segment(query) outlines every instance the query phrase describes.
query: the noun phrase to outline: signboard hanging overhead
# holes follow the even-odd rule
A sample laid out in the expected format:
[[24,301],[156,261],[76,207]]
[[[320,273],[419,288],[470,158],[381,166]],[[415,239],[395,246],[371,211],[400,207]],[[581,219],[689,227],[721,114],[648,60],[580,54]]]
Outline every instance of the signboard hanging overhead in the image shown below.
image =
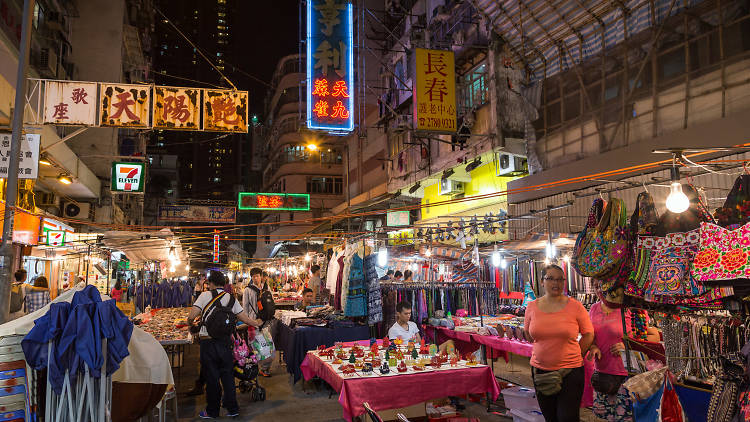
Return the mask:
[[194,205],[159,205],[158,222],[189,222],[212,223],[236,223],[236,208],[232,206],[216,206]]
[[211,131],[248,132],[248,98],[247,91],[217,90],[205,89],[203,99],[203,130]]
[[193,88],[184,88],[161,86],[154,86],[154,93],[153,127],[159,129],[178,129],[199,130],[201,115],[200,111],[202,90]]
[[243,210],[274,211],[310,211],[310,194],[278,193],[256,193],[240,192],[238,200],[238,209]]
[[45,84],[44,107],[44,123],[49,123],[67,125],[86,125],[91,126],[96,124],[97,98],[97,83],[89,82],[79,82],[49,81]]
[[142,193],[144,190],[144,163],[132,163],[114,162],[112,165],[112,169],[111,192],[137,193]]
[[150,105],[151,87],[146,85],[107,84],[103,83],[100,86],[99,113],[100,126],[143,128],[150,128]]
[[457,126],[455,68],[454,54],[452,51],[432,50],[415,48],[415,64],[414,69],[416,82],[414,84],[413,103],[414,129],[424,131],[450,133],[456,132]]
[[346,133],[352,131],[354,126],[354,101],[353,90],[354,86],[353,55],[353,17],[352,4],[346,0],[307,0],[307,93],[307,125],[309,129]]
[[[40,141],[40,134],[26,134],[21,140],[21,149],[19,157],[18,179],[36,179],[38,176],[38,168]],[[11,133],[0,133],[0,178],[4,178],[8,176],[8,169],[10,153]]]

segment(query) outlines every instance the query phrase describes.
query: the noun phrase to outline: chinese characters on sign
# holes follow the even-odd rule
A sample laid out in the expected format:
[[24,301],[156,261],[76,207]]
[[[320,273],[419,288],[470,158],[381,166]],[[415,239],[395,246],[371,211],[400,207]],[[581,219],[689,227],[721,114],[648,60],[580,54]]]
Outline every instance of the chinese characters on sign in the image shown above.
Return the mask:
[[414,128],[418,130],[441,132],[456,132],[456,123],[457,119],[456,104],[455,74],[454,53],[450,51],[421,49],[417,48],[415,52],[415,65],[416,81],[413,94],[414,108],[413,112],[414,118]]
[[144,188],[143,184],[144,176],[144,163],[130,163],[114,162],[112,170],[111,192],[143,192]]
[[185,205],[159,205],[158,222],[189,222],[212,223],[236,223],[236,208],[228,206]]
[[309,0],[307,6],[307,128],[339,132],[352,131],[354,122],[353,79],[353,35],[352,6],[347,0]]
[[[248,91],[218,90],[161,86],[59,81],[44,80],[44,97],[43,120],[44,124],[119,127],[142,129],[151,128],[171,130],[180,130],[236,132],[248,132]],[[153,108],[150,102],[153,94]]]
[[248,115],[247,92],[243,91],[217,90],[204,89],[203,126],[204,130],[213,131],[247,132],[248,128],[247,121]]
[[[18,179],[36,179],[38,176],[38,167],[40,143],[40,134],[26,134],[25,138],[21,137],[21,149],[19,155]],[[4,178],[8,177],[8,168],[10,155],[11,133],[0,133],[0,178]]]
[[254,193],[240,192],[238,200],[238,207],[240,210],[293,211],[308,211],[310,208],[310,194],[304,194],[268,193]]
[[139,85],[101,84],[100,111],[100,126],[107,126],[145,128],[150,127],[150,99],[151,91],[149,86]]
[[82,125],[94,125],[96,122],[96,112],[97,84],[85,82],[68,82],[48,81],[45,85],[45,122],[59,124]]
[[219,234],[214,234],[213,256],[213,263],[219,263],[219,256],[220,252],[219,245],[220,241],[219,238]]
[[161,86],[156,86],[154,89],[154,102],[153,127],[160,129],[183,129],[196,130],[200,128],[200,102],[201,90],[189,88],[181,88]]

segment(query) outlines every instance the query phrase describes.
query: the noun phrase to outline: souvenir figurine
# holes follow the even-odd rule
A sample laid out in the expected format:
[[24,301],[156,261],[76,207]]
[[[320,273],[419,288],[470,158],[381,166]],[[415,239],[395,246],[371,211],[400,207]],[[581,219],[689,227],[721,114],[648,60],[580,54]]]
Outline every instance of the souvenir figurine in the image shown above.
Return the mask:
[[430,362],[430,366],[434,367],[435,368],[440,368],[442,364],[438,356],[433,356]]
[[402,373],[407,371],[407,368],[403,360],[398,364],[397,368],[398,372]]
[[416,360],[418,357],[418,353],[416,348],[413,348],[411,351],[411,356],[413,360]]
[[386,349],[385,356],[386,357],[384,357],[386,361],[390,360],[390,349]]
[[362,370],[363,373],[369,374],[373,372],[373,365],[370,363],[364,363]]
[[433,356],[437,355],[438,351],[438,349],[437,345],[433,343],[429,347],[429,353],[432,357]]
[[387,362],[383,362],[381,368],[380,366],[380,370],[381,374],[387,374],[391,371]]
[[387,336],[383,338],[382,345],[385,348],[389,347],[390,343],[388,336]]
[[403,339],[399,337],[395,339],[394,338],[393,343],[397,344],[395,345],[397,346],[401,346],[403,343]]
[[339,365],[343,363],[344,362],[340,359],[338,358],[331,363],[338,365]]
[[419,353],[421,354],[419,355],[425,355],[429,354],[429,350],[428,346],[425,345],[424,339],[422,339],[422,340]]
[[454,354],[450,359],[450,365],[451,367],[455,367],[458,366],[458,360],[459,362],[458,356]]
[[415,343],[413,339],[410,339],[407,346],[407,349],[410,353],[415,347]]
[[361,361],[356,361],[354,364],[354,368],[357,370],[362,370],[364,367],[364,363]]
[[391,356],[392,357],[388,360],[389,366],[391,366],[395,367],[397,365],[397,361],[395,357]]
[[377,343],[375,342],[370,346],[370,350],[373,355],[377,355],[379,352],[379,347]]
[[355,354],[353,349],[352,348],[351,353],[349,359],[349,363],[353,363],[352,364],[356,362],[356,359]]

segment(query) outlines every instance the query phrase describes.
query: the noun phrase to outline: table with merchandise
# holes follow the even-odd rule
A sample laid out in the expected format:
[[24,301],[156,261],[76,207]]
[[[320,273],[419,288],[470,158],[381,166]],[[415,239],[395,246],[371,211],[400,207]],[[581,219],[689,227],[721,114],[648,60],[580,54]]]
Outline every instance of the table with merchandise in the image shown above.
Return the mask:
[[327,382],[339,395],[339,401],[342,406],[344,419],[349,420],[366,412],[363,403],[367,402],[375,411],[407,407],[433,399],[466,394],[489,394],[496,400],[500,390],[490,367],[476,362],[474,354],[463,356],[456,354],[438,353],[436,345],[404,343],[397,339],[392,342],[361,342],[341,344],[308,352],[301,366],[305,379],[309,380],[316,376]]

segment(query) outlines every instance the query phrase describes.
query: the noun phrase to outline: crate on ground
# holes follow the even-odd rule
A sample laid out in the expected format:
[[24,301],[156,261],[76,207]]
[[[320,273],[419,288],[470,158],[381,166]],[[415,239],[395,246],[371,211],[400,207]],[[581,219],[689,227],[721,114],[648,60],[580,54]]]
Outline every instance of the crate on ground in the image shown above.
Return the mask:
[[540,409],[536,397],[535,390],[532,388],[520,386],[508,388],[502,390],[503,398],[506,409],[529,410],[534,410],[539,411]]

